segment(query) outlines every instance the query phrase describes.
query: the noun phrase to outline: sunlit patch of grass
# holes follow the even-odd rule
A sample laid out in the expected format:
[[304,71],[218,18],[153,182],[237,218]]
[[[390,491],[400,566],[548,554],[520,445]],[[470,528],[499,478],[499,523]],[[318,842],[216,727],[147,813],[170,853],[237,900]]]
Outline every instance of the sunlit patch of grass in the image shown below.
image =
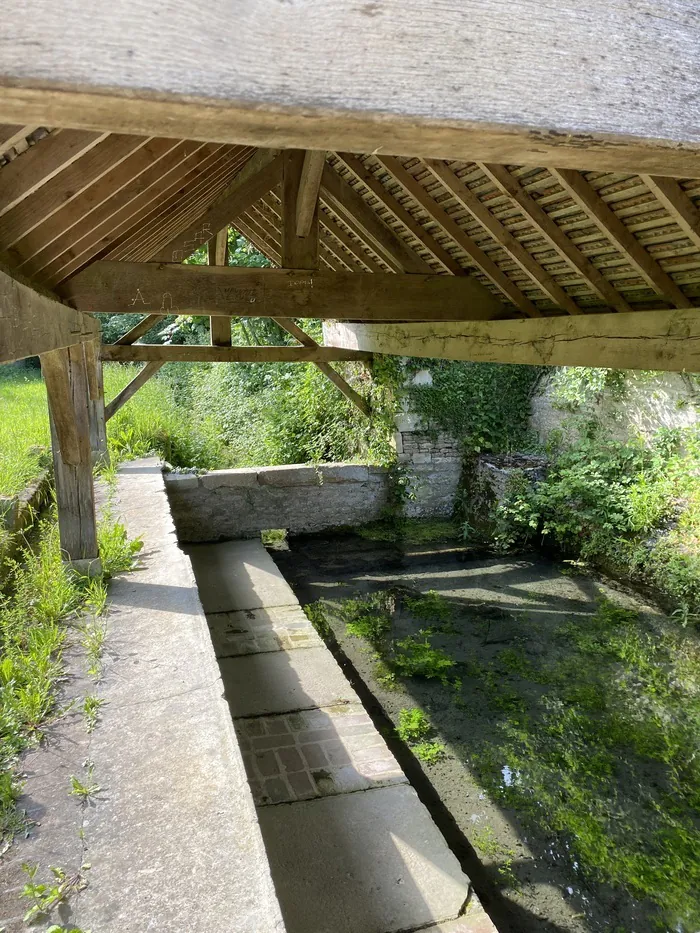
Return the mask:
[[22,368],[15,366],[5,365],[0,367],[0,496],[12,496],[19,492],[37,477],[46,462],[46,457],[50,444],[50,437],[46,391],[38,369]]

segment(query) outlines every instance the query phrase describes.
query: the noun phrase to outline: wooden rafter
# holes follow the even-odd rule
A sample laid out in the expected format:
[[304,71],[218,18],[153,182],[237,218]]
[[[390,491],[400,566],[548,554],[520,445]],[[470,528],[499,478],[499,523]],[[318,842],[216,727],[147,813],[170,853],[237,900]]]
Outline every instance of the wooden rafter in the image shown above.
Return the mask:
[[468,255],[480,271],[489,278],[508,299],[521,311],[529,317],[540,317],[540,311],[522,292],[484,251],[479,248],[440,205],[435,202],[423,187],[403,165],[399,160],[392,157],[377,157],[381,163],[394,177],[399,183],[444,230],[449,237]]
[[116,245],[120,238],[140,224],[158,204],[172,196],[174,192],[187,187],[219,152],[221,147],[214,145],[195,145],[182,143],[180,148],[154,165],[133,187],[120,193],[91,218],[84,219],[72,228],[69,243],[62,238],[57,244],[58,249],[36,256],[36,264],[48,260],[38,272],[45,283],[56,284]]
[[552,175],[577,204],[584,208],[601,230],[629,260],[648,284],[671,304],[679,308],[690,308],[693,303],[629,230],[624,223],[589,184],[581,173],[576,170],[549,168]]
[[508,170],[503,166],[490,163],[480,163],[479,167],[500,190],[517,203],[524,213],[563,259],[580,274],[594,292],[614,309],[621,312],[632,311],[627,302],[605,277],[569,238],[566,234]]
[[108,137],[107,133],[78,130],[58,130],[45,138],[17,159],[2,168],[2,186],[0,190],[0,217],[6,213],[47,183],[57,174],[65,169],[99,143]]
[[[208,259],[209,265],[218,266],[228,266],[228,227],[224,227],[208,244]],[[232,341],[231,328],[231,322],[229,318],[214,316],[210,318],[210,338],[212,346],[231,346]]]
[[486,229],[496,242],[500,244],[524,272],[530,276],[553,302],[569,314],[577,314],[581,313],[577,305],[523,246],[494,216],[487,207],[459,178],[444,162],[431,161],[426,163],[431,172],[438,178],[446,191]]
[[353,273],[238,267],[215,267],[199,265],[111,262],[95,262],[63,286],[62,293],[78,310],[108,313],[128,312],[282,317],[335,318],[357,320],[481,320],[507,316],[507,310],[492,293],[471,277],[376,274],[366,276]]
[[441,264],[447,271],[454,275],[464,275],[468,274],[443,246],[437,243],[433,237],[420,224],[403,205],[390,195],[384,186],[359,158],[349,153],[341,152],[336,154],[342,162],[368,189],[377,199],[379,203],[393,214],[397,219]]
[[642,175],[642,180],[654,195],[665,207],[673,219],[696,247],[700,248],[700,212],[675,179],[659,176]]
[[280,159],[267,151],[254,155],[246,167],[248,171],[242,170],[217,199],[185,229],[181,231],[164,247],[155,255],[151,257],[153,261],[178,261],[186,258],[200,245],[205,242],[227,225],[278,182],[280,169]]
[[23,199],[0,217],[0,241],[5,249],[12,247],[19,240],[77,197],[90,185],[99,179],[147,142],[147,138],[127,135],[110,135],[57,174],[33,193]]
[[321,199],[358,237],[369,245],[394,271],[420,274],[432,272],[430,266],[420,257],[389,227],[385,225],[362,197],[336,172],[327,164],[323,170]]
[[151,330],[153,326],[159,322],[163,317],[163,315],[155,314],[148,314],[140,321],[114,342],[117,345],[130,345],[134,343]]
[[167,139],[153,139],[138,148],[123,160],[110,168],[108,172],[84,189],[77,197],[73,198],[15,243],[10,252],[14,264],[18,267],[23,267],[26,273],[30,274],[45,263],[45,258],[38,263],[33,261],[40,252],[50,255],[50,246],[60,239],[64,242],[72,228],[81,221],[91,221],[103,205],[135,181],[145,172],[162,158],[178,146],[178,141]]
[[6,152],[14,147],[27,137],[31,135],[38,127],[34,126],[14,125],[9,125],[5,124],[0,126],[0,153]]

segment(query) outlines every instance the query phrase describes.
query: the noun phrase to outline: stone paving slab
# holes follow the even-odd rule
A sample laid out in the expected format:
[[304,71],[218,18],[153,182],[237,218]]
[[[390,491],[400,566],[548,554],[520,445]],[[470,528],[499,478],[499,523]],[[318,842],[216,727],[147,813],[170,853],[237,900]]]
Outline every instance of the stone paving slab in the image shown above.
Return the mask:
[[302,800],[408,782],[398,764],[362,706],[353,703],[324,709],[317,709],[282,715],[237,720],[235,725],[254,799],[259,806]]
[[288,933],[395,933],[458,917],[467,896],[469,882],[412,787],[401,785],[295,803],[290,806],[267,806],[257,810]]
[[213,613],[285,606],[299,605],[295,595],[259,539],[249,539],[223,542],[215,544],[201,544],[189,545],[184,549],[189,554],[197,581],[200,597],[205,613]]
[[359,703],[359,699],[349,684],[331,653],[325,647],[286,652],[282,651],[219,659],[219,663],[227,700],[234,718],[289,712],[317,707],[335,706],[341,703]]
[[217,659],[273,651],[323,646],[323,642],[306,616],[299,606],[284,606],[271,608],[208,614],[207,619]]

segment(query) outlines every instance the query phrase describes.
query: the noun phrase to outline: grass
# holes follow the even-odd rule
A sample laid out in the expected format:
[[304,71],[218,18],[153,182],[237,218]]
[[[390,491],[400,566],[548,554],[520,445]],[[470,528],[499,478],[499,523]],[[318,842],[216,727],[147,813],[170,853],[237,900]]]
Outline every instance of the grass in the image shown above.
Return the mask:
[[46,456],[50,443],[46,392],[38,370],[26,368],[0,366],[0,496],[13,496],[26,487],[39,473],[46,462]]
[[[66,670],[61,653],[74,628],[86,652],[88,665],[97,676],[105,628],[101,615],[107,605],[106,586],[107,576],[131,567],[136,545],[128,542],[123,528],[110,519],[100,524],[99,541],[105,575],[99,580],[83,578],[68,570],[62,560],[56,517],[51,515],[38,524],[35,547],[26,546],[19,558],[9,564],[9,573],[0,602],[0,850],[24,825],[16,806],[22,788],[15,769],[20,752],[42,740],[42,726],[60,713],[57,704],[57,687]],[[84,709],[87,724],[94,726],[99,701],[86,699]],[[114,541],[122,542],[119,549],[115,547]]]

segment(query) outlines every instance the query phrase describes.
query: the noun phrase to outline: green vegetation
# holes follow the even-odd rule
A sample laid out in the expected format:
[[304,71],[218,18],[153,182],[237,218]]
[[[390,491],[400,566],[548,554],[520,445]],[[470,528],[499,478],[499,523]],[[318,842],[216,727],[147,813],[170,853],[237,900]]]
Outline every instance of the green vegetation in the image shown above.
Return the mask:
[[[61,657],[63,646],[74,632],[95,647],[90,649],[96,655],[98,638],[94,633],[105,629],[99,617],[106,604],[105,576],[100,580],[83,578],[68,570],[62,561],[55,515],[40,522],[35,547],[26,547],[18,559],[9,563],[4,592],[0,597],[0,840],[10,838],[22,828],[23,821],[15,806],[21,787],[13,769],[19,753],[40,740],[42,725],[56,714],[56,687],[65,670]],[[112,574],[129,568],[138,545],[126,542],[125,531],[110,520],[100,525],[99,542],[104,565]],[[115,538],[124,542],[120,552],[113,545]],[[121,554],[121,564],[117,559],[117,552]]]
[[468,670],[498,716],[496,727],[471,756],[472,766],[493,795],[552,840],[593,880],[623,887],[636,898],[647,898],[660,909],[660,930],[669,926],[695,930],[700,922],[700,828],[696,820],[700,797],[700,648],[695,637],[667,626],[656,632],[643,625],[638,613],[603,599],[594,617],[580,617],[559,627],[553,651],[539,665],[525,659],[521,651],[503,649],[492,667],[474,665]]
[[405,708],[400,710],[399,717],[399,725],[397,728],[397,733],[402,740],[407,743],[416,742],[426,737],[431,732],[431,725],[427,717],[423,711],[418,708],[409,709]]
[[563,554],[580,557],[653,585],[676,605],[681,622],[695,621],[700,613],[700,430],[660,430],[653,441],[646,445],[640,440],[623,443],[593,434],[555,452],[548,477],[533,490],[526,484],[514,485],[498,516],[502,541],[509,546],[519,540],[551,540]]
[[407,677],[421,677],[427,679],[438,679],[443,683],[447,683],[448,677],[455,663],[445,652],[432,646],[429,634],[424,630],[420,630],[417,634],[398,640],[395,644],[395,652],[393,660],[394,667],[398,674]]
[[512,867],[513,861],[516,857],[516,852],[500,843],[491,827],[487,826],[475,831],[471,837],[471,841],[480,854],[498,864],[498,873],[509,887],[518,887]]
[[83,712],[86,731],[92,733],[98,721],[99,710],[101,709],[105,701],[92,694],[85,697],[83,703]]
[[[83,864],[78,872],[69,875],[62,867],[49,866],[52,877],[48,882],[39,882],[35,880],[39,869],[39,865],[31,865],[24,863],[23,868],[28,877],[20,896],[28,900],[31,904],[23,918],[25,923],[30,924],[38,920],[46,920],[54,909],[85,888],[87,884],[84,874],[91,866],[87,863]],[[52,925],[47,932],[54,931],[61,931],[67,928]],[[77,928],[73,928],[67,933],[82,933]]]
[[84,803],[86,803],[98,794],[101,789],[100,785],[94,780],[94,766],[93,761],[87,760],[83,763],[86,770],[86,776],[82,778],[72,775],[70,779],[70,794],[77,797]]
[[395,609],[395,601],[392,593],[380,591],[372,594],[365,598],[349,599],[343,602],[340,611],[340,616],[346,624],[347,632],[354,637],[363,638],[375,648],[380,649],[391,628],[392,622],[392,615]]
[[47,453],[50,443],[48,416],[45,388],[38,371],[27,368],[0,366],[0,496],[12,496],[19,492],[38,475],[43,467],[47,465]]
[[418,758],[427,764],[434,764],[445,758],[446,754],[445,746],[437,741],[431,742],[422,742],[417,744],[413,747],[413,751]]

